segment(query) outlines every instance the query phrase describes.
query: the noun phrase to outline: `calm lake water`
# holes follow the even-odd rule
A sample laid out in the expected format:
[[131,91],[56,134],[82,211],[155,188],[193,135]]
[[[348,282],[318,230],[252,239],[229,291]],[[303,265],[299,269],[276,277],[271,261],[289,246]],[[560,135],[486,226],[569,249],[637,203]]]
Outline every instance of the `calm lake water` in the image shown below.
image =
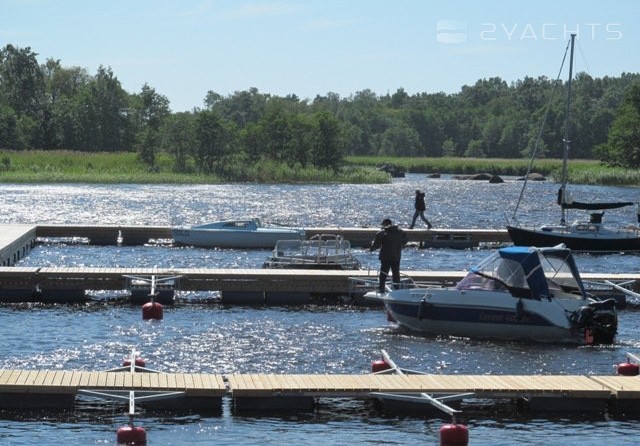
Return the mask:
[[[166,309],[163,322],[142,321],[139,307],[95,303],[81,306],[0,305],[0,368],[101,370],[119,366],[132,347],[141,351],[149,367],[172,372],[239,373],[367,373],[384,348],[400,366],[432,373],[475,374],[614,374],[614,365],[623,361],[626,352],[638,353],[640,344],[638,304],[620,313],[619,338],[614,346],[577,348],[567,346],[488,342],[447,338],[427,338],[402,332],[388,323],[382,309],[342,306],[276,307],[233,307],[181,303]],[[416,187],[427,191],[428,215],[436,227],[469,228],[503,228],[514,208],[522,183],[514,181],[497,184],[428,179],[423,175],[410,175],[387,186],[335,185],[326,186],[256,185],[182,186],[164,185],[0,185],[0,223],[40,223],[151,225],[194,224],[217,219],[252,216],[297,226],[376,226],[386,216],[407,226],[413,213],[413,197]],[[222,415],[142,412],[139,424],[145,427],[150,445],[236,444],[308,444],[313,445],[416,444],[435,445],[439,443],[438,429],[448,419],[431,416],[384,415],[358,402],[323,402],[315,413],[286,416],[239,416],[232,413],[227,401]],[[566,417],[471,413],[461,418],[470,428],[470,445],[600,445],[605,441],[626,443],[637,435],[637,419],[608,419],[599,415]],[[268,251],[211,250],[165,246],[125,247],[98,247],[52,243],[39,246],[20,264],[42,266],[260,267]],[[69,413],[0,414],[0,444],[13,445],[76,444],[113,445],[117,428],[127,423],[125,406],[86,404]],[[487,255],[487,250],[420,250],[410,246],[403,255],[402,269],[463,270]],[[531,199],[520,205],[519,222],[553,222],[559,219],[555,198],[556,184],[532,183],[526,195]],[[638,272],[638,255],[576,256],[582,272]],[[584,186],[573,192],[576,198],[587,194],[603,199],[638,201],[640,189]],[[636,210],[618,210],[605,213],[605,222],[634,223]],[[367,267],[377,268],[376,256],[361,249],[355,252]]]

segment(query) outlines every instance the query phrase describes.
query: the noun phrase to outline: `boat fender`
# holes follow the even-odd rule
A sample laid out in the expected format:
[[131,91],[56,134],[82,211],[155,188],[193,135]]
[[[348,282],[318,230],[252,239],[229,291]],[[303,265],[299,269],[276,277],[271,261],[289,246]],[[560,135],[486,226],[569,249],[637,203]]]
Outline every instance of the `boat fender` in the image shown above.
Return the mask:
[[516,319],[519,321],[521,321],[523,317],[525,312],[524,307],[524,303],[523,305],[522,299],[519,299],[516,305]]
[[418,320],[421,320],[425,318],[427,314],[428,309],[430,305],[427,301],[425,297],[423,297],[420,302],[420,303],[418,307],[418,312],[417,316]]

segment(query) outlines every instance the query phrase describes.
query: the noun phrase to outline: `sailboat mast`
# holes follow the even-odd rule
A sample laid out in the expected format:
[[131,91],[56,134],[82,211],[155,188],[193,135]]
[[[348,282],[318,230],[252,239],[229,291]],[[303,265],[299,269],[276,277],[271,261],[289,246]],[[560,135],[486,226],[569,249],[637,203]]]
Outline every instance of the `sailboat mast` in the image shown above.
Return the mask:
[[561,225],[566,225],[566,211],[564,205],[566,202],[567,167],[570,148],[569,130],[570,124],[571,103],[572,93],[572,80],[574,51],[574,45],[576,34],[571,34],[570,60],[568,81],[567,86],[567,92],[566,115],[565,120],[563,156],[562,173],[561,196]]

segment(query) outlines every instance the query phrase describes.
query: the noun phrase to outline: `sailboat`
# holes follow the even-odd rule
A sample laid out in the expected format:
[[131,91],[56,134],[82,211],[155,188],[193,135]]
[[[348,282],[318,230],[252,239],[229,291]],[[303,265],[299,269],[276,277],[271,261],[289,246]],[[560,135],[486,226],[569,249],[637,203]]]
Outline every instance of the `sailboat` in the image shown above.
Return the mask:
[[[566,108],[561,187],[558,192],[557,204],[561,207],[561,218],[559,224],[544,225],[538,228],[527,229],[516,225],[507,225],[507,230],[511,239],[515,245],[544,247],[562,244],[575,251],[592,252],[629,252],[640,251],[640,226],[634,226],[618,229],[610,229],[604,226],[602,222],[604,210],[632,206],[634,202],[607,202],[591,203],[574,201],[567,188],[567,166],[570,147],[570,137],[571,91],[572,83],[575,34],[571,34],[570,46],[569,76],[567,86],[567,103]],[[570,224],[567,223],[567,213],[568,209],[576,209],[601,212],[591,212],[589,220],[577,220]],[[640,225],[640,206],[637,216]]]

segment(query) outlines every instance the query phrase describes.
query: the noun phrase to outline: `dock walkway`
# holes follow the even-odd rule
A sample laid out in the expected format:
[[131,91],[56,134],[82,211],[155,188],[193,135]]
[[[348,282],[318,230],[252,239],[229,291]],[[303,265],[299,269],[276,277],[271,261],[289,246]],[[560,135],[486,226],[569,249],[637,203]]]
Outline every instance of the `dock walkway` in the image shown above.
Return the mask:
[[[130,277],[176,277],[174,289],[184,291],[216,291],[222,293],[222,298],[230,303],[307,303],[317,296],[354,295],[354,278],[360,278],[364,282],[376,280],[377,270],[342,271],[326,270],[225,269],[203,268],[128,268],[18,267],[11,266],[28,254],[38,238],[80,237],[106,244],[114,244],[119,237],[125,243],[145,243],[154,238],[162,239],[170,236],[170,227],[38,225],[0,225],[0,300],[11,301],[40,300],[45,301],[77,301],[88,300],[85,293],[89,290],[129,290]],[[408,231],[410,239],[425,241],[424,237],[441,237],[448,240],[471,237],[476,242],[492,242],[505,241],[506,231],[478,230],[449,230],[418,230]],[[461,271],[403,271],[414,282],[439,286],[450,286],[462,279],[467,272]],[[318,233],[335,233],[359,243],[368,243],[378,228],[307,228],[307,235]],[[599,282],[610,281],[615,283],[635,281],[640,284],[640,274],[582,274],[584,280]]]
[[494,399],[509,398],[552,398],[570,400],[578,407],[586,401],[600,401],[602,411],[611,400],[636,404],[640,399],[640,378],[626,376],[546,375],[443,375],[351,374],[347,375],[315,374],[241,374],[163,373],[105,372],[48,370],[0,370],[0,407],[6,409],[73,406],[76,396],[82,391],[182,392],[180,397],[189,401],[199,401],[198,407],[206,407],[215,410],[225,395],[236,400],[246,398],[251,402],[259,401],[263,409],[265,402],[272,402],[274,407],[288,407],[287,398],[347,398],[370,399],[374,393],[400,394],[457,394],[472,393],[477,397]]

